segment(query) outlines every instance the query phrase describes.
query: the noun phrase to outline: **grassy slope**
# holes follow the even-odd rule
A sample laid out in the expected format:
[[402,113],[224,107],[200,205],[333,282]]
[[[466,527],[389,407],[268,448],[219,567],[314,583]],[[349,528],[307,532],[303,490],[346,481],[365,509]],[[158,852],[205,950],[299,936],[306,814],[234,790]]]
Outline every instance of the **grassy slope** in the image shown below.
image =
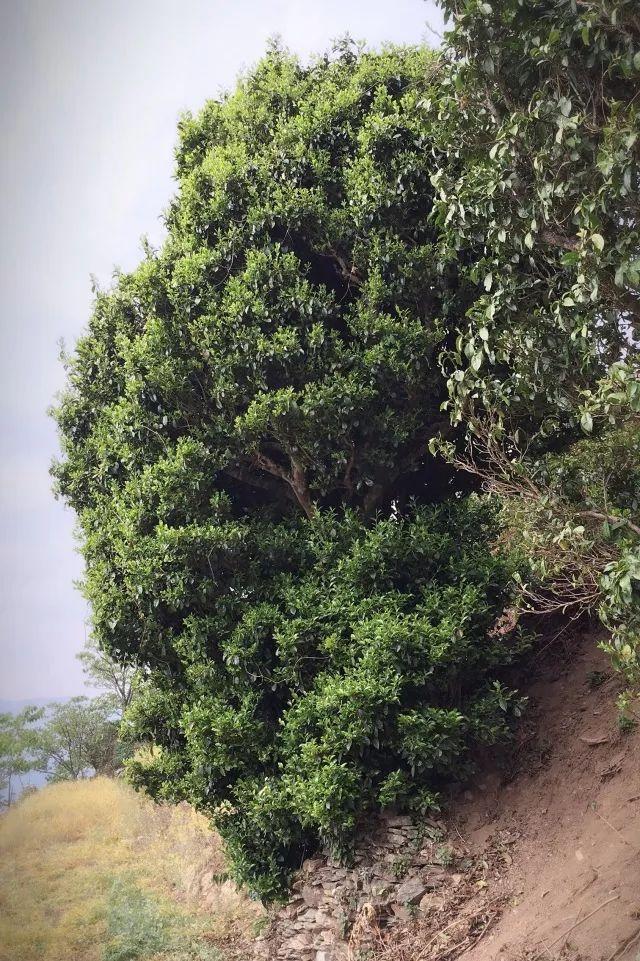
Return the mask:
[[131,961],[155,958],[176,961],[214,961],[245,957],[246,944],[262,912],[242,896],[229,884],[213,884],[210,875],[225,869],[217,839],[209,830],[206,821],[185,805],[176,808],[160,807],[136,794],[123,783],[100,778],[90,781],[53,785],[25,798],[0,819],[0,961]]

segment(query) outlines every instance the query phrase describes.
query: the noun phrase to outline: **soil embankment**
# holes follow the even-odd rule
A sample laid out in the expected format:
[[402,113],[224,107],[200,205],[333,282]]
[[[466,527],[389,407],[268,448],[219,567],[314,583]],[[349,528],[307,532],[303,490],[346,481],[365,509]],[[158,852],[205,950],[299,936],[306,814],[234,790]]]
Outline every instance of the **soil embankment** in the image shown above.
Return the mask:
[[509,836],[506,870],[495,891],[508,893],[509,901],[494,928],[465,955],[466,961],[508,961],[559,958],[584,961],[635,961],[640,957],[640,734],[637,728],[623,735],[618,729],[615,703],[616,679],[611,676],[607,658],[590,638],[564,667],[550,666],[529,690],[536,728],[523,733],[518,775],[509,783],[500,785],[498,777],[482,779],[460,812],[455,824],[475,854]]

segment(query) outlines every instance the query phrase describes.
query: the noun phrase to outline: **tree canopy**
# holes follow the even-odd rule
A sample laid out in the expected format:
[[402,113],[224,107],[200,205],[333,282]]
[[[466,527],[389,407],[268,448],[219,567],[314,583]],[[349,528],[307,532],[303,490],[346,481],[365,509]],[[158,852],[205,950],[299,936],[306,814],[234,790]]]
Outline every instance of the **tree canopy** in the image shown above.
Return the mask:
[[494,3],[452,0],[444,5],[454,19],[447,50],[450,66],[441,85],[441,97],[423,101],[420,107],[449,150],[435,172],[437,220],[443,227],[443,247],[460,267],[460,252],[472,246],[479,256],[466,267],[478,289],[455,350],[444,355],[455,417],[461,418],[487,408],[530,439],[539,429],[547,440],[555,433],[567,437],[578,423],[590,430],[589,394],[630,346],[640,321],[640,230],[638,202],[640,29],[635,3],[624,0],[604,4],[569,0],[498,0]]
[[[440,359],[448,379],[451,416],[469,429],[470,455],[465,464],[447,444],[449,459],[483,478],[486,489],[500,496],[513,539],[530,559],[533,581],[522,586],[526,610],[599,614],[613,634],[604,645],[633,687],[640,685],[640,462],[637,455],[640,424],[640,22],[635,1],[615,0],[606,3],[545,0],[451,1],[445,4],[453,18],[440,97],[421,103],[428,121],[453,148],[434,173],[436,219],[442,229],[441,249],[478,288],[453,351],[444,351]],[[471,245],[477,256],[466,264],[459,254]]]
[[[151,251],[135,273],[119,277],[115,290],[98,295],[88,335],[81,341],[70,371],[71,388],[58,411],[66,458],[58,472],[61,487],[77,509],[97,509],[117,489],[128,498],[127,480],[144,476],[146,499],[183,469],[212,478],[198,496],[207,512],[212,489],[231,498],[237,512],[251,511],[259,500],[279,515],[342,505],[370,514],[411,487],[407,478],[425,463],[425,443],[447,420],[438,410],[445,394],[436,359],[470,300],[454,265],[444,271],[435,247],[439,232],[431,220],[431,139],[417,105],[436,65],[431,54],[421,49],[357,55],[350,50],[307,68],[276,47],[231,95],[182,120],[177,155],[178,194],[167,212],[168,240],[159,255]],[[182,512],[178,502],[160,506],[160,515]],[[442,483],[428,474],[415,485]]]
[[144,665],[150,679],[128,713],[130,735],[157,745],[146,762],[131,764],[131,777],[158,797],[189,799],[213,815],[231,851],[236,874],[265,898],[281,892],[289,872],[321,840],[344,854],[362,813],[382,805],[429,807],[442,783],[467,771],[473,745],[501,738],[519,702],[500,681],[500,667],[510,663],[521,642],[507,630],[493,630],[509,597],[512,563],[491,553],[495,522],[491,507],[460,497],[464,488],[448,465],[429,456],[427,441],[448,428],[445,380],[437,363],[474,297],[474,285],[440,252],[431,178],[438,146],[419,106],[440,69],[434,55],[420,48],[364,52],[347,45],[307,66],[275,47],[233,92],[181,121],[177,160],[178,193],[167,213],[168,239],[160,252],[149,250],[139,268],[98,294],[89,329],[68,361],[69,386],[57,409],[64,456],[56,471],[58,488],[79,514],[95,638],[111,656]]

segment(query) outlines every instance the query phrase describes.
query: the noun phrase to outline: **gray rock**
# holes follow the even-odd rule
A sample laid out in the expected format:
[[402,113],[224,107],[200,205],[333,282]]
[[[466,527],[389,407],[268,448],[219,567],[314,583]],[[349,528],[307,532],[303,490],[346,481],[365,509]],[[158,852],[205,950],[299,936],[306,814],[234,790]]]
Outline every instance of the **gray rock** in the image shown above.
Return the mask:
[[395,893],[395,900],[402,904],[413,904],[419,901],[428,890],[428,885],[419,878],[413,877],[405,880],[397,889]]
[[411,914],[406,905],[397,903],[393,903],[391,906],[391,909],[396,919],[403,921],[407,921],[411,919]]
[[318,907],[322,901],[324,893],[322,887],[311,885],[304,885],[300,893],[302,900],[308,905],[314,908]]

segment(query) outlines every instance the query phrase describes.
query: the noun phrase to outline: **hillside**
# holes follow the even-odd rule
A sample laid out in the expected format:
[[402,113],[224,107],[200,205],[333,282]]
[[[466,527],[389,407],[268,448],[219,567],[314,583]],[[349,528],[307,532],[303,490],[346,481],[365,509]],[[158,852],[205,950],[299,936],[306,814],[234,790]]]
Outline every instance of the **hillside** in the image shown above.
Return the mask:
[[636,961],[640,954],[640,738],[637,731],[622,733],[618,727],[613,695],[617,684],[606,658],[589,637],[574,661],[545,671],[528,691],[541,727],[523,732],[518,776],[505,785],[494,775],[479,782],[475,795],[462,809],[458,827],[468,837],[471,851],[495,850],[502,852],[506,871],[496,891],[508,895],[507,907],[495,928],[467,957],[469,961],[510,961],[517,958],[564,958],[574,961]]
[[0,858],[4,867],[0,881],[0,961],[131,961],[161,956],[172,961],[225,961],[245,957],[245,944],[261,914],[261,908],[239,895],[229,883],[215,883],[213,874],[224,869],[216,836],[208,830],[207,822],[184,804],[171,809],[151,803],[120,782],[102,779],[53,785],[24,798],[0,820]]
[[637,731],[619,730],[613,699],[618,683],[594,637],[586,636],[530,665],[529,708],[508,754],[486,759],[463,793],[452,797],[442,818],[408,826],[404,818],[386,814],[377,827],[363,826],[361,846],[351,867],[337,870],[330,859],[308,860],[300,874],[291,901],[263,933],[255,958],[273,961],[473,961],[637,961],[640,948],[640,838],[638,813],[640,800],[640,737]]
[[[270,913],[296,935],[296,959],[373,958],[377,961],[570,961],[637,961],[640,944],[640,830],[640,731],[619,731],[614,698],[619,683],[592,635],[533,663],[528,706],[512,749],[496,764],[496,756],[486,759],[462,796],[452,797],[438,825],[441,839],[417,826],[424,847],[415,863],[425,865],[405,877],[398,870],[408,857],[398,848],[388,854],[395,883],[370,884],[364,863],[339,872],[342,879],[333,894],[347,912],[341,932],[331,923],[331,896],[317,910],[327,873],[322,859],[308,862],[290,906]],[[265,939],[255,939],[267,919],[262,909],[219,878],[225,868],[218,838],[187,804],[160,807],[118,781],[96,780],[50,786],[25,798],[0,821],[0,854],[4,868],[0,886],[0,961],[242,961],[289,956],[277,927],[265,928]],[[399,904],[398,890],[419,882],[428,893],[417,903]]]

